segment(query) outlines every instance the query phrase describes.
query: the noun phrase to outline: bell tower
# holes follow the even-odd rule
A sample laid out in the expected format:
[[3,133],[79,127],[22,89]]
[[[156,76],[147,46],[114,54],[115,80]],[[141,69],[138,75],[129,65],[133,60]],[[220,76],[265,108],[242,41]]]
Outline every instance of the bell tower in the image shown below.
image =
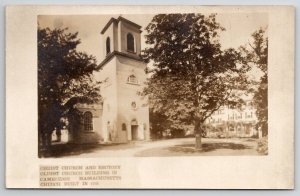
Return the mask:
[[149,109],[147,103],[147,97],[142,97],[137,93],[143,90],[146,77],[145,71],[146,65],[140,57],[141,47],[141,26],[120,16],[117,18],[111,18],[101,31],[103,49],[102,50],[103,60],[99,66],[99,72],[96,76],[98,80],[103,82],[101,88],[101,94],[103,98],[102,128],[101,133],[103,140],[108,142],[125,143],[132,140],[145,140],[149,139]]
[[139,58],[139,55],[141,51],[141,26],[126,19],[120,16],[116,20],[115,18],[111,18],[107,24],[104,27],[101,32],[102,38],[103,47],[103,54],[101,54],[105,57],[111,53],[118,52]]

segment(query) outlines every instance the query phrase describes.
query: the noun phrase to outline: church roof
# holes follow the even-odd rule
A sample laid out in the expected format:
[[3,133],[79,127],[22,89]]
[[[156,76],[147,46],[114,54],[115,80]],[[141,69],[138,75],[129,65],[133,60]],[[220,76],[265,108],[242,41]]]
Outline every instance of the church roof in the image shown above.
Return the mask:
[[104,27],[101,32],[101,34],[104,34],[107,29],[112,23],[116,23],[116,24],[120,21],[127,23],[135,27],[136,28],[140,29],[141,27],[141,26],[131,21],[126,19],[121,16],[120,15],[117,19],[112,17],[109,21]]
[[143,61],[139,56],[133,55],[132,55],[125,53],[117,51],[114,51],[112,52],[106,56],[106,57],[97,67],[98,71],[100,69],[115,56],[117,56],[117,55],[125,57],[139,61]]

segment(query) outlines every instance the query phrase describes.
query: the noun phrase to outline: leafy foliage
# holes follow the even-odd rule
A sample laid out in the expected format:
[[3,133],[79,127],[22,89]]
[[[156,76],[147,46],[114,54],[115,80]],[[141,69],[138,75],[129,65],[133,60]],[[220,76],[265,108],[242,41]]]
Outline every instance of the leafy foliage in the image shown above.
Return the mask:
[[160,14],[155,16],[147,27],[146,43],[151,45],[143,51],[142,58],[147,62],[153,64],[145,69],[151,76],[147,83],[148,87],[144,90],[144,94],[149,95],[150,105],[154,112],[160,112],[167,116],[172,125],[179,128],[185,125],[194,124],[196,133],[201,132],[200,125],[215,111],[225,104],[232,105],[239,105],[241,102],[240,95],[243,90],[245,90],[248,83],[244,74],[250,69],[242,63],[239,63],[241,59],[239,52],[231,48],[226,50],[222,50],[219,40],[219,33],[225,30],[216,20],[215,15],[205,16],[201,14]]
[[42,135],[51,133],[55,128],[60,129],[61,124],[60,119],[68,110],[72,109],[75,104],[80,102],[85,103],[92,103],[100,101],[100,91],[99,82],[94,82],[92,74],[97,68],[96,58],[83,52],[78,52],[76,48],[80,41],[77,37],[77,33],[67,33],[67,29],[56,29],[52,30],[48,28],[43,29],[39,27],[38,30],[38,106],[39,128],[39,133]]
[[266,30],[261,28],[252,34],[253,43],[250,43],[248,48],[245,46],[241,48],[245,57],[247,63],[251,66],[256,66],[261,70],[263,74],[260,79],[257,89],[250,89],[254,94],[253,100],[256,109],[256,113],[258,120],[257,126],[261,128],[264,136],[268,134],[268,74],[267,70],[268,64],[268,39],[266,35]]
[[268,138],[266,137],[264,137],[260,139],[257,144],[257,152],[261,154],[266,155],[268,154]]
[[154,139],[159,139],[163,138],[163,134],[164,134],[166,130],[168,130],[171,125],[167,118],[164,114],[157,112],[152,112],[154,111],[150,108],[149,114],[150,122],[152,122],[151,125],[151,138]]

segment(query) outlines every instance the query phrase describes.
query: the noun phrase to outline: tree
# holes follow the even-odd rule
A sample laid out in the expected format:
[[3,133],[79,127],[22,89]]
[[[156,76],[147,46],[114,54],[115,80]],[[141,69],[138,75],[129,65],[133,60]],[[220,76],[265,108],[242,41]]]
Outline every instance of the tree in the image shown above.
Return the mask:
[[150,108],[149,113],[149,118],[151,123],[151,127],[150,131],[151,135],[151,138],[155,139],[159,139],[163,138],[163,134],[166,130],[170,128],[171,123],[169,122],[167,117],[163,114],[158,112],[153,112],[152,108]]
[[100,94],[99,82],[94,82],[92,74],[97,68],[96,58],[83,52],[79,52],[75,49],[81,41],[77,38],[78,33],[67,33],[67,29],[56,29],[52,30],[48,28],[43,29],[39,27],[38,30],[38,116],[39,146],[48,145],[51,132],[56,129],[58,134],[60,133],[61,125],[61,118],[65,115],[68,110],[73,109],[75,104],[80,103],[92,103],[100,101]]
[[201,150],[201,134],[204,121],[209,117],[224,104],[237,105],[241,104],[240,94],[245,88],[247,81],[244,74],[248,70],[247,66],[239,63],[240,56],[238,52],[231,48],[226,50],[222,50],[219,40],[219,32],[225,30],[216,21],[215,15],[205,16],[201,14],[160,14],[155,16],[146,28],[147,33],[145,37],[149,47],[142,51],[142,58],[151,65],[147,67],[146,71],[151,76],[147,82],[147,86],[142,93],[145,95],[149,95],[150,105],[154,112],[160,112],[167,116],[172,125],[180,127],[193,124],[196,137],[196,148]]
[[[266,30],[262,28],[259,29],[252,34],[252,42],[247,46],[241,47],[242,52],[245,59],[245,62],[249,64],[249,66],[254,66],[258,67],[261,71],[262,75],[259,80],[258,85],[254,85],[255,89],[254,87],[248,90],[254,94],[253,99],[254,105],[256,109],[256,113],[258,120],[257,127],[261,127],[264,136],[268,135],[268,74],[267,70],[268,58],[268,39],[266,35]],[[255,84],[258,82],[252,82]]]

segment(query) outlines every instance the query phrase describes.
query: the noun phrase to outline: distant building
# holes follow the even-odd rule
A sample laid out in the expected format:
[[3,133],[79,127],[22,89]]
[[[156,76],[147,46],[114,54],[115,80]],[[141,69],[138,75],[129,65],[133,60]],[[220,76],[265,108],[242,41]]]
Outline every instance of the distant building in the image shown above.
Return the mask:
[[117,19],[113,18],[105,25],[101,32],[102,39],[103,51],[105,58],[99,65],[100,71],[95,74],[96,80],[103,82],[101,88],[101,94],[103,99],[102,103],[92,105],[84,104],[77,104],[76,108],[78,112],[71,113],[69,120],[70,141],[81,143],[102,142],[125,143],[134,140],[145,140],[149,139],[149,109],[146,103],[147,99],[140,96],[138,92],[142,90],[146,77],[145,71],[146,65],[139,56],[141,51],[141,26],[130,21],[122,17],[118,17]]
[[211,117],[206,120],[205,125],[206,123],[207,136],[228,137],[248,137],[257,136],[258,132],[255,127],[257,122],[256,111],[251,101],[249,99],[243,107],[239,109],[226,106],[221,107],[220,109],[213,113]]

